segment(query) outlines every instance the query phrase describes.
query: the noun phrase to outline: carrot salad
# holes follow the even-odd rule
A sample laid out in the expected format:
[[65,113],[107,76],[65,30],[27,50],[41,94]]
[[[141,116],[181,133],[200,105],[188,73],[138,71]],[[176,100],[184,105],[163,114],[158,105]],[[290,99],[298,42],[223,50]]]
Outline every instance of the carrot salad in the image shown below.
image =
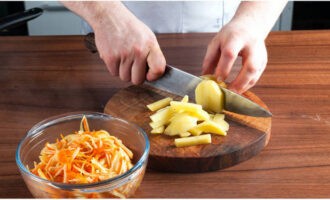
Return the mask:
[[111,135],[106,130],[90,131],[86,117],[84,116],[81,121],[80,130],[75,133],[71,134],[65,136],[61,135],[61,140],[57,139],[55,143],[46,143],[44,148],[41,151],[39,163],[34,162],[34,168],[29,170],[34,174],[48,180],[63,183],[76,184],[89,183],[93,183],[112,178],[128,171],[133,165],[131,161],[133,154],[127,147],[122,144],[121,140]]

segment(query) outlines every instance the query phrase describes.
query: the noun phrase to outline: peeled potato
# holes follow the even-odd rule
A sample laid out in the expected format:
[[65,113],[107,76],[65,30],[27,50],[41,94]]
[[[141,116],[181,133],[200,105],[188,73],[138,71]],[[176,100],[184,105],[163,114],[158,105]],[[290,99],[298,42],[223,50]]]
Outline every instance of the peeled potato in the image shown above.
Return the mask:
[[216,82],[220,87],[227,88],[227,84],[226,83],[222,81],[218,81],[216,76],[212,74],[205,74],[207,75],[203,75],[200,77],[204,80],[212,80]]
[[170,119],[170,123],[166,128],[164,131],[164,134],[172,136],[181,134],[188,131],[188,130],[197,125],[197,118],[193,117],[186,113],[177,113]]
[[193,134],[194,135],[200,135],[202,133],[212,133],[225,136],[228,133],[224,130],[226,129],[219,124],[210,120],[209,120],[201,123],[189,130],[189,132]]
[[202,80],[198,85],[196,88],[195,93],[195,97],[196,103],[202,105],[203,109],[211,112],[218,113],[222,112],[224,105],[224,95],[216,82],[212,80]]
[[154,122],[159,122],[161,124],[166,124],[171,117],[172,116],[172,112],[169,106],[164,108],[163,108],[159,110],[154,114],[150,116],[150,119]]
[[184,137],[188,137],[192,134],[188,132],[182,132],[184,133],[180,133],[179,136],[183,138]]
[[224,119],[225,115],[224,117],[224,114],[216,114],[212,119],[212,121],[216,122],[218,124],[222,127],[223,127],[223,130],[227,132],[229,129],[229,125]]
[[172,112],[176,113],[185,112],[190,114],[190,115],[198,118],[198,120],[206,120],[210,119],[210,117],[207,112],[203,110],[201,105],[196,104],[192,103],[188,103],[175,101],[172,101],[170,104],[170,106],[172,110]]
[[173,99],[169,97],[165,98],[160,100],[147,105],[147,107],[148,107],[150,111],[155,111],[165,107],[168,106]]
[[173,101],[171,101],[170,104],[171,107],[174,112],[186,111],[191,112],[196,112],[202,110],[202,106],[197,104],[185,102]]
[[157,121],[153,122],[153,121],[149,123],[150,127],[153,129],[155,129],[159,127],[163,126],[168,122],[166,121]]
[[188,103],[189,102],[189,98],[188,95],[186,95],[182,98],[181,102]]
[[226,119],[225,118],[225,115],[223,114],[218,113],[214,115],[212,119],[215,121],[222,120]]
[[160,126],[160,127],[155,128],[151,130],[151,133],[154,134],[162,134],[164,131],[165,127],[164,126]]
[[204,133],[211,133],[225,136],[229,128],[229,124],[224,119],[226,115],[221,114],[224,104],[224,95],[219,87],[221,83],[216,82],[216,78],[212,75],[208,75],[204,77],[205,80],[201,81],[195,90],[196,102],[198,104],[193,103],[189,103],[189,98],[186,94],[180,101],[174,101],[170,98],[166,98],[147,105],[149,109],[153,111],[158,110],[154,114],[150,116],[151,121],[149,124],[152,129],[150,134],[165,134],[171,136],[178,136],[182,138],[175,139],[175,144],[177,147],[181,147],[194,145],[211,143],[211,134],[200,135]]
[[196,136],[181,138],[176,138],[174,142],[176,147],[181,147],[190,146],[194,145],[207,144],[211,143],[211,136],[210,134],[206,134],[204,135]]

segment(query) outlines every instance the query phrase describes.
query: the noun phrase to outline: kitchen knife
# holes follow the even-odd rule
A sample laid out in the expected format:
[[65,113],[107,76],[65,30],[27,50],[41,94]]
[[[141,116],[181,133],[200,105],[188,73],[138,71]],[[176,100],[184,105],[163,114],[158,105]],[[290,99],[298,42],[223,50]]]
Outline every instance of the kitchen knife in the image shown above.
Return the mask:
[[[181,96],[188,95],[191,99],[195,99],[195,89],[198,84],[203,80],[198,77],[178,69],[169,65],[166,65],[165,74],[164,72],[163,76],[156,80],[151,82],[147,81],[146,80],[144,84],[157,88],[161,90]],[[223,92],[225,96],[225,102],[224,109],[228,111],[240,114],[252,116],[257,117],[271,117],[272,115],[269,111],[250,100],[240,95],[225,88],[220,87]],[[85,36],[85,44],[88,49],[93,53],[97,52],[94,38],[94,34],[91,33]]]
[[8,29],[11,28],[18,26],[27,22],[28,21],[33,19],[39,16],[43,13],[43,10],[40,8],[35,7],[37,8],[32,8],[28,10],[26,10],[22,12],[15,13],[4,17],[0,19],[0,32],[3,32]]
[[[146,81],[145,84],[165,91],[171,93],[181,96],[188,95],[191,99],[195,99],[195,89],[198,84],[203,80],[198,77],[178,69],[169,65],[166,65],[165,73],[162,77],[152,82]],[[224,108],[229,111],[240,114],[252,116],[257,117],[270,117],[273,115],[269,111],[260,106],[254,102],[240,95],[225,88],[220,87],[225,96],[225,103]]]

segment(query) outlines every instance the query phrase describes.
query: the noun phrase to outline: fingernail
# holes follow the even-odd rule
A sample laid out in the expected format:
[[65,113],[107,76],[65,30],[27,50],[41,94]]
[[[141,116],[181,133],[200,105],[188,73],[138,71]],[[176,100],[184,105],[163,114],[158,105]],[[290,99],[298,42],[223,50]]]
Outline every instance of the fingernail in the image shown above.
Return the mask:
[[218,76],[217,78],[217,82],[223,82],[223,80],[221,76]]

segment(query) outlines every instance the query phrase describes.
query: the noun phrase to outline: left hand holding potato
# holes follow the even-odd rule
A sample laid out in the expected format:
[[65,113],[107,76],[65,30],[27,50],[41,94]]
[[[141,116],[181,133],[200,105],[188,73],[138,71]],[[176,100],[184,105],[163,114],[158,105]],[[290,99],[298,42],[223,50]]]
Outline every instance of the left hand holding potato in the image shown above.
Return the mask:
[[232,70],[233,65],[238,56],[242,56],[242,66],[238,75],[228,86],[228,88],[238,93],[243,93],[255,85],[265,68],[267,63],[267,50],[264,42],[267,36],[287,2],[286,0],[280,0],[276,1],[242,1],[231,21],[221,29],[209,44],[207,50],[203,63],[203,74],[210,74],[214,73],[218,80],[225,81]]
[[234,63],[238,56],[242,56],[242,68],[237,76],[228,86],[228,88],[238,93],[242,93],[254,86],[260,77],[266,66],[267,60],[267,53],[264,41],[264,38],[261,38],[254,34],[253,30],[246,30],[246,28],[240,26],[239,22],[233,22],[226,25],[213,39],[209,45],[207,51],[203,64],[203,74],[207,74],[214,73],[221,81],[225,81],[232,69]]

